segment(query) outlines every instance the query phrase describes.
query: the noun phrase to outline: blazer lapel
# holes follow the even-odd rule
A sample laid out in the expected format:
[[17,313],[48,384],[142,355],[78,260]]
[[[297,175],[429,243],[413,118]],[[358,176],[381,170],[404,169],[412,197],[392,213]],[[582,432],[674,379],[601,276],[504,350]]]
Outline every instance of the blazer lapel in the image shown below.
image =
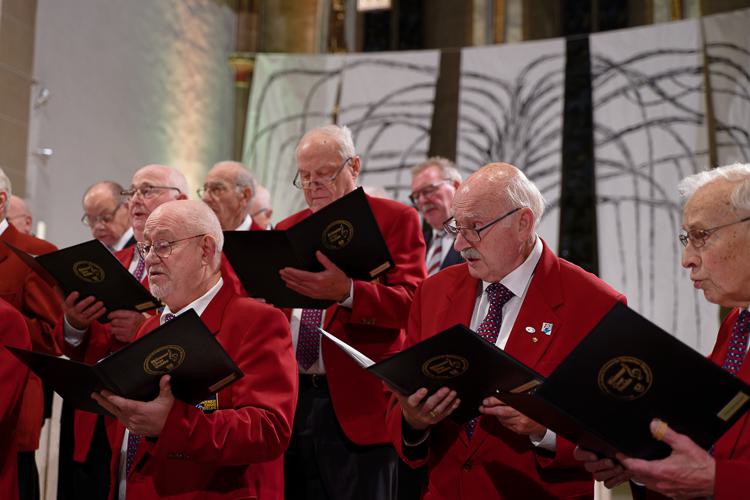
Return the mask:
[[233,296],[232,287],[225,281],[216,296],[211,301],[201,315],[201,319],[208,329],[215,335],[220,331],[222,318],[225,310],[230,300]]

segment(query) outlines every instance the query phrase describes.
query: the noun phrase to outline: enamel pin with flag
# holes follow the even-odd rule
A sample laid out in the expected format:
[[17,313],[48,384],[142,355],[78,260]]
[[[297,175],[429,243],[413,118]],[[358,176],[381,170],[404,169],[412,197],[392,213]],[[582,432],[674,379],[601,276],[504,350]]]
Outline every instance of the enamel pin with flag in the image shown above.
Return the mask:
[[553,325],[552,323],[544,322],[541,328],[541,332],[548,336],[551,335]]

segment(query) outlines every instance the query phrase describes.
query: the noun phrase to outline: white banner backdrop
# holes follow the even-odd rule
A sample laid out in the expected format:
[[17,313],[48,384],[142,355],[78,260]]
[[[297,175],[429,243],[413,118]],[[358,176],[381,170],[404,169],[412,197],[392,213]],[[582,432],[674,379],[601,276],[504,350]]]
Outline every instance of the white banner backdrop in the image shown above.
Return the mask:
[[716,136],[718,160],[719,166],[737,162],[750,163],[750,37],[747,32],[750,25],[750,9],[703,18],[703,22],[709,73],[710,75],[712,100],[716,122]]
[[708,161],[700,29],[696,20],[594,35],[590,37],[591,48],[596,168],[598,204],[599,258],[600,276],[627,295],[630,306],[682,340],[705,354],[711,350],[718,326],[718,308],[705,300],[701,293],[693,288],[687,271],[680,266],[682,250],[677,237],[681,227],[681,207],[676,187],[680,178],[707,168]]
[[271,191],[275,212],[282,216],[291,214],[305,205],[300,192],[294,192],[291,183],[296,171],[294,148],[304,132],[317,126],[333,122],[335,111],[338,111],[338,123],[352,128],[356,149],[363,162],[361,184],[385,187],[391,195],[403,201],[407,199],[410,182],[409,167],[426,159],[439,59],[438,51],[421,51],[383,54],[313,56],[261,54],[257,58],[249,109],[243,159]]
[[565,54],[565,41],[560,39],[546,41],[462,49],[457,156],[457,164],[464,173],[473,172],[486,163],[502,161],[517,165],[540,189],[549,204],[538,231],[552,249],[556,249],[558,240],[561,163]]

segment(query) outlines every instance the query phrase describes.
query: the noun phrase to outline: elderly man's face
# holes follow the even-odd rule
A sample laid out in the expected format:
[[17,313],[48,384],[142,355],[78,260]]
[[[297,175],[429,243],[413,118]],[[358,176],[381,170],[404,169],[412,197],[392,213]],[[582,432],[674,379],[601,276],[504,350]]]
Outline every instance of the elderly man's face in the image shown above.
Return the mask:
[[[504,219],[482,231],[478,242],[469,241],[460,232],[457,237],[454,246],[462,255],[468,264],[469,273],[476,278],[488,282],[495,282],[500,280],[521,264],[525,258],[523,249],[532,231],[530,210],[526,209],[515,212]],[[463,187],[456,194],[453,201],[454,218],[457,225],[463,228],[480,228],[515,208],[507,203],[498,203],[496,196],[492,196],[478,181]]]
[[[726,226],[711,233],[702,246],[696,249],[692,242],[688,243],[683,254],[682,265],[690,270],[690,276],[695,288],[703,291],[705,297],[708,301],[727,307],[746,307],[750,301],[750,260],[747,255],[750,244],[750,222],[743,222]],[[685,206],[683,214],[683,230],[707,229],[738,221],[749,216],[750,212],[738,212],[732,209],[729,202],[732,185],[724,180],[719,180],[710,183],[697,190]]]
[[[352,191],[356,186],[356,180],[360,167],[359,157],[342,158],[336,147],[331,143],[324,144],[315,140],[315,136],[308,139],[298,150],[297,156],[298,174],[301,181],[310,185],[303,188],[305,199],[310,209],[315,212]],[[331,180],[335,175],[335,180]]]
[[128,204],[121,202],[119,194],[116,198],[109,189],[95,188],[85,196],[83,204],[84,211],[93,237],[110,247],[116,243],[125,232],[130,224],[128,213]]
[[[153,248],[145,257],[146,270],[148,274],[150,291],[153,295],[166,303],[172,308],[177,304],[183,306],[191,301],[202,282],[199,278],[203,275],[204,263],[206,259],[201,243],[205,236],[190,234],[185,222],[171,214],[162,214],[162,216],[149,218],[145,226],[144,235],[144,244],[162,248],[160,256]],[[165,251],[163,242],[171,243]]]
[[235,176],[229,172],[221,169],[214,168],[207,175],[203,188],[202,200],[213,210],[219,220],[223,230],[233,230],[241,223],[244,218],[250,193],[246,193],[237,186]]
[[149,215],[155,208],[164,203],[176,199],[181,193],[175,189],[165,189],[165,187],[171,187],[168,174],[160,169],[144,168],[136,172],[132,180],[132,184],[131,189],[136,189],[152,187],[157,189],[152,189],[148,196],[143,196],[140,192],[136,192],[130,200],[129,209],[131,219],[131,223],[135,232],[142,232]]
[[450,209],[452,200],[455,194],[456,188],[454,181],[447,180],[442,177],[438,167],[429,167],[415,175],[412,180],[412,195],[416,207],[430,226],[435,229],[440,229],[442,225],[450,216]]

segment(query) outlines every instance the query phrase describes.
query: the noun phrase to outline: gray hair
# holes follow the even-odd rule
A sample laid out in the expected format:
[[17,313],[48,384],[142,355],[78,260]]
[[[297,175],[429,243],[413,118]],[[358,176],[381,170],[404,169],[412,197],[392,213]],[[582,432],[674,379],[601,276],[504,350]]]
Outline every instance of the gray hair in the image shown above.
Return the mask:
[[455,181],[460,184],[462,181],[462,177],[460,173],[453,162],[445,158],[438,156],[434,156],[427,159],[423,162],[412,167],[411,171],[412,177],[413,177],[425,170],[432,167],[437,167],[443,179]]
[[532,211],[534,218],[534,228],[536,228],[544,213],[545,209],[545,199],[535,184],[529,180],[523,172],[519,169],[515,169],[515,175],[503,176],[502,179],[504,183],[504,193],[498,193],[506,198],[512,207],[527,207]]
[[750,164],[734,163],[735,164],[723,166],[691,175],[681,180],[678,185],[678,190],[684,203],[690,199],[695,193],[699,189],[710,183],[720,180],[724,180],[735,185],[730,196],[730,203],[733,209],[741,211],[746,210],[750,210]]
[[9,179],[0,166],[0,192],[6,193],[6,200],[4,204],[0,208],[0,215],[4,216],[11,198],[12,194],[12,188],[10,179]]
[[341,158],[343,159],[356,156],[351,130],[347,126],[330,125],[327,125],[307,131],[299,142],[295,151],[295,158],[299,151],[299,147],[312,135],[321,135],[333,141],[336,145]]
[[214,262],[217,267],[220,266],[221,252],[223,247],[224,239],[223,233],[218,218],[208,205],[200,201],[194,200],[172,200],[156,207],[149,217],[150,221],[152,217],[156,217],[166,212],[170,218],[176,217],[179,218],[180,226],[186,229],[192,235],[205,234],[211,237],[216,243],[216,251],[214,257]]

